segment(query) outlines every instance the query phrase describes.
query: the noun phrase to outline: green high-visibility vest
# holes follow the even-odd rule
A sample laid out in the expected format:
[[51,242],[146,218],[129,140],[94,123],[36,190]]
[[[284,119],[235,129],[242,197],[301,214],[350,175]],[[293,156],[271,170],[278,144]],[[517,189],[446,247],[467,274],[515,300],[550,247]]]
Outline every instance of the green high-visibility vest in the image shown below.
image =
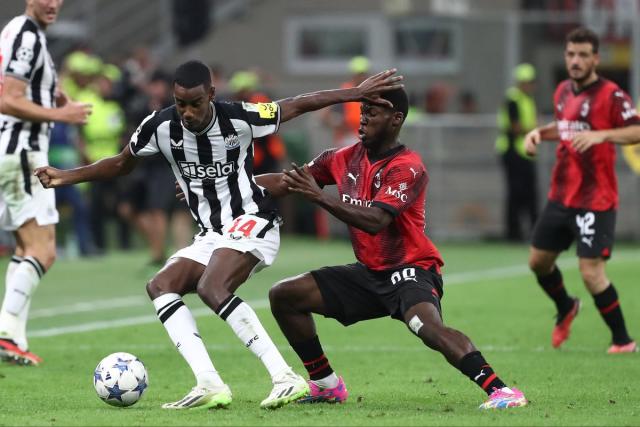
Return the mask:
[[524,133],[516,136],[513,142],[513,148],[520,156],[527,158],[531,158],[525,153],[524,140],[524,134],[536,127],[537,117],[536,107],[533,98],[528,95],[516,87],[512,87],[507,90],[506,101],[499,110],[497,120],[498,128],[500,133],[496,141],[496,149],[500,154],[504,154],[509,148],[509,137],[508,135],[511,125],[507,108],[508,101],[512,101],[516,103],[518,110],[520,125]]
[[114,156],[120,152],[120,139],[125,129],[125,123],[124,112],[118,103],[112,100],[103,99],[99,94],[91,90],[85,90],[79,94],[78,101],[92,104],[92,114],[88,117],[88,121],[81,129],[85,142],[88,159],[93,162],[106,157]]

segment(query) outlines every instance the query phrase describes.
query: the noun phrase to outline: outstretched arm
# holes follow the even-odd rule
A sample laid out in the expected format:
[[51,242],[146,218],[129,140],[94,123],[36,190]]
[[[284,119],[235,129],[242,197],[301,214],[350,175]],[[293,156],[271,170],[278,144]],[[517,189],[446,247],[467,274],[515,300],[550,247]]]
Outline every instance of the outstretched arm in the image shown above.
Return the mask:
[[53,188],[83,182],[99,180],[107,180],[119,176],[128,174],[134,168],[137,163],[137,158],[132,155],[129,146],[126,146],[118,155],[102,159],[89,165],[68,170],[62,170],[47,166],[34,169],[34,175],[38,177],[44,188]]
[[362,230],[370,234],[376,234],[390,224],[393,219],[392,215],[383,209],[375,206],[370,207],[353,205],[348,203],[344,203],[336,197],[326,193],[320,188],[309,171],[307,164],[301,168],[292,163],[293,170],[284,172],[283,180],[287,185],[289,192],[293,192],[301,194],[311,201],[324,208],[337,218],[346,223]]
[[291,194],[286,183],[283,179],[285,173],[268,173],[255,176],[256,183],[261,186],[265,188],[272,196],[277,197],[282,197]]
[[632,125],[626,127],[611,129],[592,131],[585,131],[577,133],[572,140],[572,147],[581,153],[584,152],[594,145],[596,145],[607,141],[621,145],[628,145],[640,143],[640,125]]
[[390,102],[379,97],[381,92],[402,88],[403,84],[400,83],[404,76],[394,76],[396,69],[390,69],[382,72],[370,77],[354,88],[327,90],[298,95],[298,96],[277,101],[280,107],[280,123],[285,122],[305,113],[323,108],[334,104],[357,101],[368,101],[372,103],[392,107]]
[[544,140],[555,140],[559,139],[559,134],[557,128],[557,124],[554,120],[553,122],[543,126],[535,128],[526,134],[524,142],[525,146],[525,150],[528,155],[533,156],[537,155],[537,146]]

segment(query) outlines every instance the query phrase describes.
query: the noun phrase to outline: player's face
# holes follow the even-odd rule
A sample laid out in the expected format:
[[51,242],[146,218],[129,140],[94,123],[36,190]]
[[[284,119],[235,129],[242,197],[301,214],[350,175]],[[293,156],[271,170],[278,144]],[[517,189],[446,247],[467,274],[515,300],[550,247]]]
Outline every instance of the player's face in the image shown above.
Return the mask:
[[174,97],[177,111],[185,128],[191,131],[198,132],[208,125],[211,118],[211,110],[210,103],[213,99],[215,89],[211,86],[207,87],[201,85],[188,89],[174,83]]
[[361,104],[360,126],[358,131],[360,139],[365,148],[372,148],[388,141],[393,135],[394,127],[393,125],[395,112],[389,108],[365,103]]
[[45,27],[55,22],[57,18],[60,9],[63,3],[63,0],[27,0],[27,13],[35,18],[38,23]]
[[566,44],[565,55],[565,65],[570,78],[574,81],[580,83],[586,80],[595,73],[595,69],[599,63],[599,55],[593,52],[593,47],[591,43],[574,43],[570,42]]

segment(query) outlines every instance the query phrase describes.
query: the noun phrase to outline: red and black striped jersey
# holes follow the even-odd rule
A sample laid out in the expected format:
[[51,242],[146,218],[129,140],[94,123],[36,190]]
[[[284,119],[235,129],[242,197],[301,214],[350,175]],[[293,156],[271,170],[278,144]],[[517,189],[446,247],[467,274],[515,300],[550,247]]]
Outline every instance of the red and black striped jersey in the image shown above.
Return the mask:
[[600,211],[616,209],[618,205],[618,192],[615,165],[616,150],[613,143],[607,142],[593,146],[584,153],[579,153],[571,147],[571,141],[577,132],[618,128],[634,124],[640,124],[640,120],[629,96],[614,83],[601,77],[597,81],[577,92],[573,88],[571,80],[565,80],[558,85],[554,95],[555,115],[560,141],[556,150],[556,162],[552,172],[551,185],[548,198],[567,207]]
[[321,154],[309,164],[310,170],[319,185],[336,185],[342,202],[362,206],[375,206],[385,210],[393,216],[393,222],[374,236],[353,226],[348,226],[354,252],[358,260],[372,270],[385,270],[404,265],[413,265],[428,269],[434,266],[438,272],[443,263],[442,258],[435,246],[425,234],[425,205],[428,177],[426,169],[419,155],[404,146],[400,146],[388,152],[381,159],[370,159],[361,142],[344,148],[327,150]]

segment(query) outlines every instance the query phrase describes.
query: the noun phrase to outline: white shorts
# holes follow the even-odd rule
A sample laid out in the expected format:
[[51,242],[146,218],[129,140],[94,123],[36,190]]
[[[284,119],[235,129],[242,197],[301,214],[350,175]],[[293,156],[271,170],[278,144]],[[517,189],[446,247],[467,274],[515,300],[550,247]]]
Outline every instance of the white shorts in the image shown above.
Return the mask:
[[210,230],[203,235],[197,234],[194,238],[193,244],[178,251],[169,258],[181,257],[190,259],[206,266],[215,250],[221,248],[229,248],[244,253],[249,252],[260,260],[253,269],[251,275],[272,264],[276,257],[279,249],[280,241],[279,231],[280,219],[276,218],[271,220],[262,218],[255,215],[246,214],[237,218],[231,223],[224,226],[221,234]]
[[53,189],[45,189],[33,174],[35,168],[48,165],[47,153],[39,152],[22,151],[15,154],[0,154],[0,228],[10,231],[15,231],[30,219],[35,219],[39,226],[59,223],[59,216],[55,202],[55,193]]

